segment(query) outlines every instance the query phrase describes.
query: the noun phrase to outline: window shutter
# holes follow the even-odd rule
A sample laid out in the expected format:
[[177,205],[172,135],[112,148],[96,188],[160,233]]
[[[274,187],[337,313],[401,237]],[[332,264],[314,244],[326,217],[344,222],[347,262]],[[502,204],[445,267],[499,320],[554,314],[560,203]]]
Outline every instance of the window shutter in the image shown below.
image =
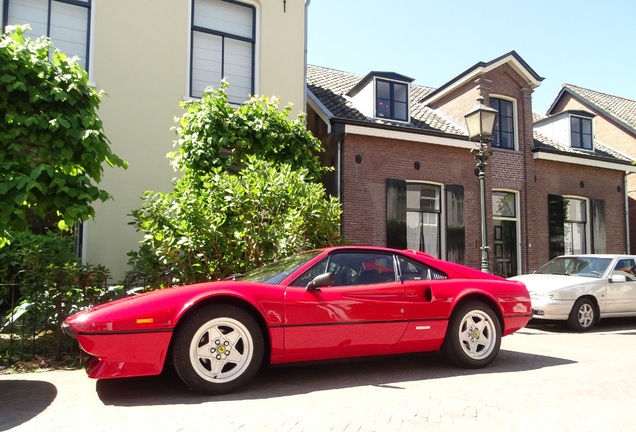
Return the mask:
[[455,263],[464,264],[465,250],[465,235],[464,212],[464,187],[461,185],[446,185],[446,220],[447,234],[446,238],[447,248],[447,260]]
[[406,183],[404,180],[386,179],[387,212],[386,231],[386,243],[388,247],[403,249],[407,248],[406,209]]
[[549,236],[549,258],[551,259],[556,257],[565,253],[564,234],[565,210],[563,197],[555,195],[548,195],[548,214]]
[[605,217],[605,207],[604,200],[591,200],[592,243],[592,253],[601,254],[606,252],[606,240]]

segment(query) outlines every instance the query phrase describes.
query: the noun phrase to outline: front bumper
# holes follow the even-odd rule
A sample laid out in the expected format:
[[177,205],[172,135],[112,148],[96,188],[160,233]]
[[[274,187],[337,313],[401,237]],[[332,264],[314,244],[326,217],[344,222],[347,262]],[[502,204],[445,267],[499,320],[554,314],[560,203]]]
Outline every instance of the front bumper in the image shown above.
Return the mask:
[[531,298],[533,319],[558,320],[567,320],[572,309],[574,301],[572,300],[555,300],[547,298]]

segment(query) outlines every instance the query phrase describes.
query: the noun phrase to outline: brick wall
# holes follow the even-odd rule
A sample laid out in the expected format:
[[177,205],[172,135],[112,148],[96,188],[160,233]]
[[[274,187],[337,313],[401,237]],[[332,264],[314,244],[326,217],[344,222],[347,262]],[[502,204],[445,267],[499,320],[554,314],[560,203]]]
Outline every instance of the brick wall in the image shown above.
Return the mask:
[[[475,160],[467,149],[348,134],[343,144],[343,177],[342,181],[343,205],[343,232],[345,239],[356,244],[363,244],[384,246],[386,242],[386,179],[390,178],[403,180],[436,182],[444,185],[455,184],[464,185],[464,196],[466,235],[466,265],[477,268],[481,265],[479,245],[480,238],[479,189],[478,178],[474,176]],[[415,162],[420,162],[420,169],[415,169]],[[355,162],[358,154],[361,159],[360,163]],[[490,195],[487,203],[490,209]]]

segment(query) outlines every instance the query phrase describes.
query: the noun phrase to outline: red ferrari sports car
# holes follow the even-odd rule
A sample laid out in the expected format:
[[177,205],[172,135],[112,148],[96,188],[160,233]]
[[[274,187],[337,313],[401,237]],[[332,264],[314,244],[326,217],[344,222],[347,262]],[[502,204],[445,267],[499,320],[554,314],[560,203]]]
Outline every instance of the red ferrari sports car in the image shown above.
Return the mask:
[[528,291],[523,284],[435,258],[421,252],[372,247],[333,247],[294,255],[232,279],[164,289],[117,300],[76,314],[68,318],[63,325],[66,334],[77,339],[83,350],[91,356],[85,367],[90,378],[105,379],[159,374],[170,360],[179,376],[193,390],[214,394],[227,393],[248,382],[263,364],[276,365],[287,363],[441,350],[460,367],[479,368],[490,364],[498,354],[502,336],[508,335],[525,326],[531,317],[531,305]]

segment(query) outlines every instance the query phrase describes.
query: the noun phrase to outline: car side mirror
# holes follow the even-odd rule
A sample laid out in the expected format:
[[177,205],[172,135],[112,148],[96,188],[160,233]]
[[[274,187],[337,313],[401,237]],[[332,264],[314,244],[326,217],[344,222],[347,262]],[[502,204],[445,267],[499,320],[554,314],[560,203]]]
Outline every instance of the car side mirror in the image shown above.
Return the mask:
[[308,291],[318,290],[322,287],[332,285],[336,282],[333,273],[327,272],[329,273],[324,273],[317,276],[311,281],[307,284],[306,289]]
[[624,275],[617,275],[615,274],[610,277],[610,282],[613,283],[624,283],[627,281],[627,277]]

